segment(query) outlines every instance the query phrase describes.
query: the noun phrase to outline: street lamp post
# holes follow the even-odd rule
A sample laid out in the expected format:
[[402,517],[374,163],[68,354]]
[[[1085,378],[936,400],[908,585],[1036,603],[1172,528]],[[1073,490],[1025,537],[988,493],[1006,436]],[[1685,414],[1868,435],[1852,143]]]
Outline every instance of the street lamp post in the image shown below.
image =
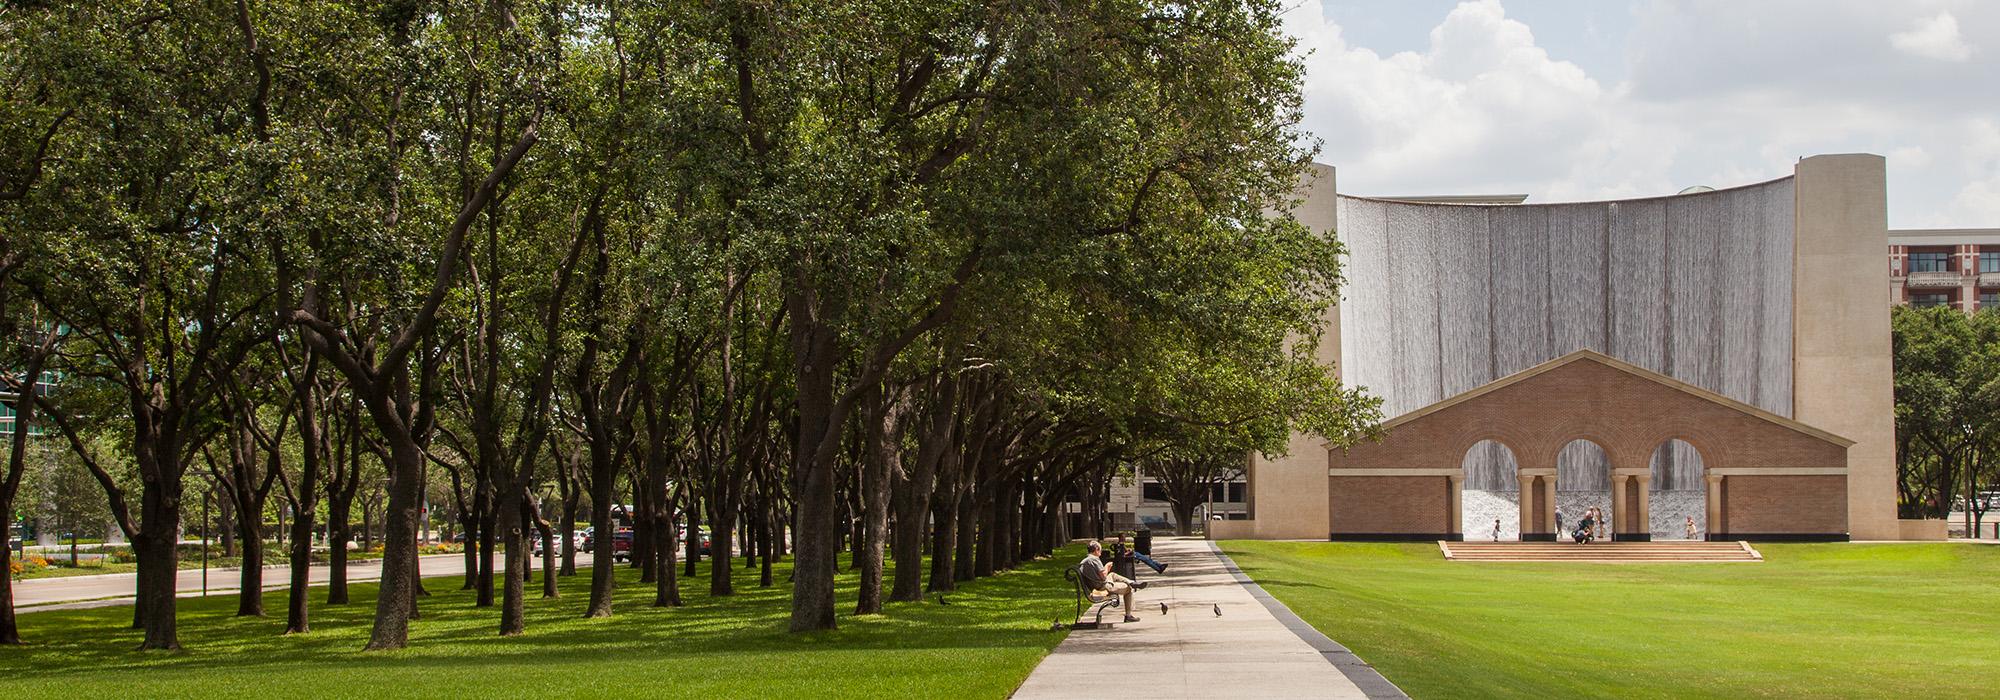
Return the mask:
[[210,529],[210,508],[213,491],[204,492],[203,505],[202,538],[202,597],[207,597],[208,591],[208,569]]

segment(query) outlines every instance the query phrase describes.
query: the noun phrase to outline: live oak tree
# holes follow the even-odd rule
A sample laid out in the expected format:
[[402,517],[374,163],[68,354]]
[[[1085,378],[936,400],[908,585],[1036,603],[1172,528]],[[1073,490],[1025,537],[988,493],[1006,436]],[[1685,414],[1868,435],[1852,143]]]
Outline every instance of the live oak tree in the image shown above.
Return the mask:
[[[565,531],[585,509],[598,530],[589,615],[610,615],[615,504],[632,506],[635,566],[669,607],[713,532],[709,592],[729,595],[739,568],[774,586],[773,562],[794,556],[792,630],[833,627],[835,562],[849,551],[863,580],[852,610],[865,615],[1049,553],[1068,532],[1061,504],[1080,498],[1100,524],[1106,485],[1132,463],[1174,454],[1236,454],[1279,448],[1292,429],[1339,437],[1365,430],[1372,408],[1314,357],[1318,325],[1338,287],[1338,245],[1282,216],[1312,151],[1297,128],[1300,70],[1272,3],[819,2],[407,2],[303,7],[239,0],[148,13],[137,3],[27,10],[0,19],[27,42],[0,50],[48,95],[2,106],[23,119],[0,128],[6,154],[54,153],[0,177],[43,183],[4,209],[41,235],[15,281],[75,330],[58,362],[74,378],[49,414],[76,445],[137,429],[130,443],[166,451],[148,431],[166,418],[181,471],[203,447],[309,516],[292,521],[295,565],[324,504],[332,548],[343,548],[354,501],[387,486],[385,569],[369,649],[406,645],[417,594],[415,543],[422,490],[456,501],[476,539],[471,583],[485,595],[501,568],[499,633],[521,633],[533,503],[559,495]],[[156,378],[170,388],[155,408],[132,408]],[[73,79],[77,66],[105,67],[105,85]],[[90,290],[130,287],[142,293],[104,301]],[[296,606],[286,628],[310,629]]]
[[1904,517],[1944,518],[1957,506],[1965,507],[1967,533],[1975,532],[1986,507],[1977,496],[2000,481],[2000,314],[1986,312],[1970,315],[1948,306],[1925,308],[1897,307],[1891,314],[1898,446],[1899,510]]

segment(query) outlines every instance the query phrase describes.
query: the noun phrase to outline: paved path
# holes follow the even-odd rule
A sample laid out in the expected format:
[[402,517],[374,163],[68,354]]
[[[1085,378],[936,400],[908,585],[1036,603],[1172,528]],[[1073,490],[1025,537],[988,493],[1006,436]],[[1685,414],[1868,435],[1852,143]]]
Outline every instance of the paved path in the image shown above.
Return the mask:
[[[13,594],[16,607],[22,611],[68,609],[131,604],[137,574],[122,573],[97,575],[32,579],[14,582]],[[464,575],[463,554],[422,556],[421,570],[424,577]],[[209,569],[209,594],[232,594],[240,587],[239,568],[222,569]],[[374,581],[380,578],[380,559],[349,562],[348,574],[349,582]],[[198,569],[183,569],[178,571],[177,588],[180,597],[200,596],[202,589],[202,571]],[[265,590],[288,588],[289,584],[289,567],[280,565],[264,567]],[[308,575],[314,585],[324,584],[328,576],[328,566],[315,564]]]
[[[1090,687],[1110,688],[1113,695],[1140,698],[1354,698],[1402,696],[1364,664],[1354,663],[1372,682],[1368,693],[1344,672],[1330,647],[1352,659],[1337,643],[1312,644],[1292,627],[1308,628],[1253,586],[1242,583],[1209,542],[1195,539],[1156,539],[1153,555],[1170,566],[1165,574],[1153,575],[1141,565],[1142,577],[1150,586],[1135,595],[1140,623],[1119,623],[1110,630],[1073,630],[1012,696],[1021,700],[1073,700]],[[1106,621],[1119,619],[1119,610],[1107,610]],[[1169,605],[1166,615],[1160,611],[1162,601]],[[1280,619],[1280,614],[1291,619],[1293,626]]]

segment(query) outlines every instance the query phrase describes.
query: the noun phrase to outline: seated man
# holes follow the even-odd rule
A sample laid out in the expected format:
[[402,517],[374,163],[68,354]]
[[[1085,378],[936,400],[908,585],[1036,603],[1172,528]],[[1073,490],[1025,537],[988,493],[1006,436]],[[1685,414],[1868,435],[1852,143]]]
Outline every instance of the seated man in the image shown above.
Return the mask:
[[[1130,553],[1139,562],[1147,565],[1157,573],[1163,573],[1168,565],[1159,562],[1146,554],[1131,549]],[[1113,551],[1114,560],[1127,555],[1126,536],[1121,533],[1114,544]]]
[[1100,543],[1093,540],[1087,544],[1087,557],[1078,564],[1078,573],[1085,585],[1092,591],[1100,591],[1121,597],[1124,611],[1124,621],[1129,623],[1140,621],[1133,613],[1133,590],[1146,588],[1146,584],[1142,582],[1134,582],[1111,571],[1111,566],[1101,560],[1102,547]]

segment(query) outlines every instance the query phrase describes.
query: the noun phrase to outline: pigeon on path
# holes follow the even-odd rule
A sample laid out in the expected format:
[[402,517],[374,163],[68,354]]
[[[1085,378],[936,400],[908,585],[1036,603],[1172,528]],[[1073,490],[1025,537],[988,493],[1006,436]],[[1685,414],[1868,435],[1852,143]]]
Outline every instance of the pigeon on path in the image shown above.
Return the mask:
[[1215,616],[1219,617],[1222,615],[1222,611],[1220,609],[1219,604],[1214,604],[1213,609]]
[[1160,602],[1160,608],[1162,615],[1167,614],[1168,610],[1168,604],[1164,602]]

